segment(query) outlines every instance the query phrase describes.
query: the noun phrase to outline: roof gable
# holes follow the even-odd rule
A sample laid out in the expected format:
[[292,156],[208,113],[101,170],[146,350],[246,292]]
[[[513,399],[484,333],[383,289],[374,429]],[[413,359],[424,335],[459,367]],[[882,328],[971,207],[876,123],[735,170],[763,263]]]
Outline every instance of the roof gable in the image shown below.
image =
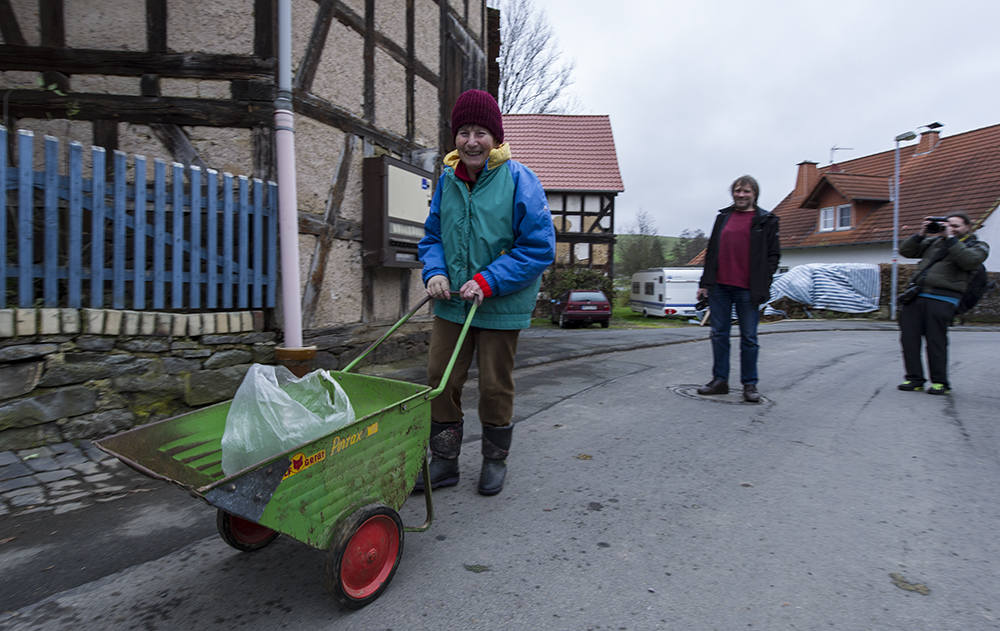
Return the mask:
[[507,114],[503,116],[504,138],[510,145],[512,157],[530,168],[538,176],[545,190],[612,192],[623,192],[624,188],[619,168],[609,117],[605,115],[584,115]]

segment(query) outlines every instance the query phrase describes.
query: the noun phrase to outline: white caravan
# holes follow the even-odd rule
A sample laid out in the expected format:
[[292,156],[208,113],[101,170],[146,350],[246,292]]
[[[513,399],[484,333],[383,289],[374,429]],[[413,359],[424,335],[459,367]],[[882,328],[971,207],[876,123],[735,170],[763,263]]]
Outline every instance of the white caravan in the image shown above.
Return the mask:
[[698,285],[704,269],[700,267],[675,267],[673,268],[653,268],[634,273],[631,280],[630,305],[631,310],[647,316],[695,316],[699,314],[696,309]]

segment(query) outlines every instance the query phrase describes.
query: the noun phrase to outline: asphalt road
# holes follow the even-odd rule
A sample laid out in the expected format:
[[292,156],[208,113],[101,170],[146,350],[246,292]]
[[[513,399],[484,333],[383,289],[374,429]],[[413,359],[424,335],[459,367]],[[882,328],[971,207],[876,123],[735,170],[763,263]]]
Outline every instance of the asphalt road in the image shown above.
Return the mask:
[[[475,493],[479,457],[476,431],[466,438],[460,485],[434,493],[436,520],[427,533],[408,533],[398,573],[380,600],[357,612],[341,612],[322,584],[324,553],[285,538],[253,554],[238,553],[214,535],[214,510],[166,486],[95,508],[29,523],[12,516],[0,517],[0,550],[0,629],[527,629],[798,629],[959,630],[1000,629],[1000,546],[995,535],[1000,511],[1000,435],[996,421],[1000,398],[993,380],[1000,339],[995,331],[960,330],[952,332],[952,397],[896,391],[901,374],[897,334],[887,327],[862,325],[833,331],[812,322],[800,328],[769,324],[762,339],[760,388],[768,401],[756,406],[741,403],[737,395],[701,399],[691,391],[710,376],[710,349],[703,329],[630,333],[617,347],[598,329],[565,332],[541,328],[522,341],[536,357],[565,345],[568,356],[586,339],[606,348],[603,354],[539,365],[528,357],[517,371],[518,391],[509,483],[501,495],[488,499]],[[402,510],[405,523],[421,522],[424,502],[416,495]],[[96,557],[108,562],[93,575],[74,568]],[[467,421],[475,428],[474,405]]]

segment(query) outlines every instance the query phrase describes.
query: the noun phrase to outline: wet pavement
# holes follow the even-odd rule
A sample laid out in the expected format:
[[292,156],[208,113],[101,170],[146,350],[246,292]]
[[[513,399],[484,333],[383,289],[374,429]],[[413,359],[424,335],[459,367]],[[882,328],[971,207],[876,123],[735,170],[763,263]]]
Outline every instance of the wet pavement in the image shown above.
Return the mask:
[[[135,472],[88,441],[64,443],[23,450],[0,452],[0,516],[45,512],[60,514],[78,510],[96,503],[113,501],[155,484],[149,479]],[[531,327],[521,333],[515,370],[576,358],[709,339],[709,328],[700,326],[650,327],[611,329],[592,327],[564,330],[545,325]],[[846,320],[785,320],[761,324],[759,334],[840,330],[896,330],[895,323],[886,321]],[[368,367],[361,372],[417,383],[425,383],[425,364],[423,358],[394,364]],[[954,330],[998,331],[1000,326],[961,326]],[[478,377],[474,366],[469,379]]]

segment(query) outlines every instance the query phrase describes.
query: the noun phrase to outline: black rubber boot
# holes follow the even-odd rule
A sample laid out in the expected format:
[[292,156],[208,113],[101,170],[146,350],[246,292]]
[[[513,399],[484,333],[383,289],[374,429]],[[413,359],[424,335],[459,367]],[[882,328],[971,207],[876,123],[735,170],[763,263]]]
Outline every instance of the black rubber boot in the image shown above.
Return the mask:
[[[430,447],[432,458],[429,467],[432,489],[456,485],[459,481],[458,457],[460,453],[462,443],[464,422],[444,424],[431,421]],[[425,486],[422,473],[418,478],[414,490],[423,491]]]
[[506,472],[506,459],[508,455],[512,436],[513,424],[502,427],[495,427],[483,426],[482,449],[483,461],[478,489],[479,494],[490,496],[498,494],[502,491]]

